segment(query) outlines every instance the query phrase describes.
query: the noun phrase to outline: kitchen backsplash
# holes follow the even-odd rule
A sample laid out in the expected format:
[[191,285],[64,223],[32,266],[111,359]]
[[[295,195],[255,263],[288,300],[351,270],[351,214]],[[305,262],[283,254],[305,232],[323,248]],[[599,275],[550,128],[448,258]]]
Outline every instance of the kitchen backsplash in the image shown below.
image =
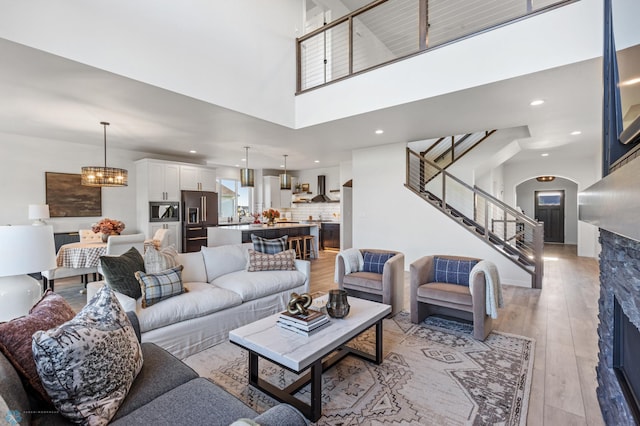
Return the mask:
[[294,204],[292,208],[285,208],[280,210],[284,212],[291,212],[291,221],[299,221],[308,220],[311,215],[312,220],[335,221],[340,221],[340,203],[301,203],[299,204]]

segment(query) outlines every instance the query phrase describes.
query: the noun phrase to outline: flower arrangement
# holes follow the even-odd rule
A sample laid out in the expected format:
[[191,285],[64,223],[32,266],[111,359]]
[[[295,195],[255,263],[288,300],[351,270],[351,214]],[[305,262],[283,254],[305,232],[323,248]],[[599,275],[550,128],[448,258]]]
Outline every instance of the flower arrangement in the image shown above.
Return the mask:
[[254,219],[253,223],[255,224],[259,224],[261,223],[259,219],[261,214],[256,212],[252,214],[252,216]]
[[263,216],[269,220],[271,221],[275,219],[280,217],[280,212],[277,210],[273,209],[270,209],[263,211]]
[[104,218],[97,223],[92,225],[92,231],[95,233],[101,233],[107,235],[116,234],[120,234],[125,228],[125,224],[120,221],[107,218]]

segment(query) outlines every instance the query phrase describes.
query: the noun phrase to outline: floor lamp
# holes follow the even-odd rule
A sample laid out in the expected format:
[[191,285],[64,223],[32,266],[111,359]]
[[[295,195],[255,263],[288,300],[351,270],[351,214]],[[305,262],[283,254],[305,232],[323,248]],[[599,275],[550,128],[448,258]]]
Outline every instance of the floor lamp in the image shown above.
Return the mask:
[[27,314],[31,308],[41,297],[41,286],[39,281],[25,274],[42,272],[56,267],[55,248],[52,225],[39,226],[23,225],[21,226],[0,226],[0,322],[7,321]]

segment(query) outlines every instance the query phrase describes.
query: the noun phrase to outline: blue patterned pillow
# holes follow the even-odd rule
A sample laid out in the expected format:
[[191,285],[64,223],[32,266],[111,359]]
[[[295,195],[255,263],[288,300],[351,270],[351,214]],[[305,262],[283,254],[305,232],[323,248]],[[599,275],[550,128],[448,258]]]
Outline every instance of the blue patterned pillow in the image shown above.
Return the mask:
[[288,249],[287,245],[288,235],[273,239],[268,239],[257,236],[251,233],[251,237],[253,244],[255,252],[256,251],[267,254],[274,254],[279,253]]
[[471,269],[479,262],[476,260],[455,260],[436,257],[434,259],[434,282],[439,282],[469,286],[469,277]]
[[140,284],[142,295],[142,308],[146,308],[161,301],[186,292],[181,276],[183,265],[178,266],[156,273],[147,273],[140,271],[135,272],[135,276]]
[[391,258],[395,256],[395,253],[378,253],[368,252],[364,251],[364,260],[363,271],[381,274],[383,273],[384,264]]

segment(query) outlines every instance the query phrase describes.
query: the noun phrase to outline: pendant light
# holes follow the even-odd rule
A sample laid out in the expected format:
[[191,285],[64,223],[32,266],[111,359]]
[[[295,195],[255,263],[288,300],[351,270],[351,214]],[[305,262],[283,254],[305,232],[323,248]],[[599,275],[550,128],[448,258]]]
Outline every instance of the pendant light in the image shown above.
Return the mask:
[[291,176],[287,174],[286,161],[288,155],[284,155],[284,174],[279,175],[280,179],[280,188],[283,190],[290,190],[291,188]]
[[248,159],[248,151],[249,147],[245,145],[245,168],[240,169],[240,179],[242,187],[254,187],[254,170],[249,168],[248,169],[249,164]]
[[104,167],[100,166],[90,166],[82,167],[81,172],[81,184],[86,186],[99,187],[122,187],[127,186],[128,180],[128,174],[127,170],[118,168],[107,167],[106,144],[106,127],[111,123],[105,122],[100,122],[104,129]]

